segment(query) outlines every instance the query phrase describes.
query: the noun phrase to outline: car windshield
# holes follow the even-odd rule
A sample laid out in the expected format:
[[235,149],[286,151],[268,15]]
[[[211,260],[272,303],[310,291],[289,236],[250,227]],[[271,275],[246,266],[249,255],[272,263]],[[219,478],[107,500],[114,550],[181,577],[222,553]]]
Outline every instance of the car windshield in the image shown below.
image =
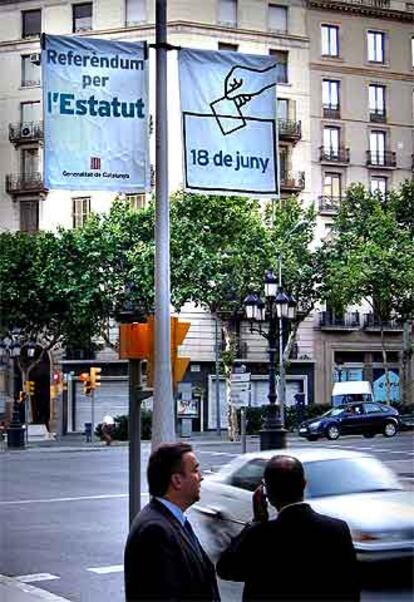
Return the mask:
[[399,490],[403,489],[394,473],[375,458],[361,457],[310,462],[305,464],[305,470],[307,483],[305,498],[313,498],[376,491]]

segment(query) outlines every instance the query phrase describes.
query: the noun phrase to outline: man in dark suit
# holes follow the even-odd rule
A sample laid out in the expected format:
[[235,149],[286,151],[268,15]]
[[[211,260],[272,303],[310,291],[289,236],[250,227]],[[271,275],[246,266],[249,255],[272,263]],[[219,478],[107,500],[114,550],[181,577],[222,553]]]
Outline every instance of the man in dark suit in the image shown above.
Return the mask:
[[[243,601],[267,600],[300,601],[358,601],[360,595],[358,583],[356,557],[349,529],[345,522],[315,512],[308,504],[302,501],[306,483],[303,466],[296,458],[280,454],[270,459],[265,467],[264,484],[258,487],[253,495],[253,508],[254,520],[234,539],[220,557],[217,566],[217,574],[224,579],[245,582]],[[269,520],[265,495],[278,512],[277,519]]]
[[184,513],[192,504],[199,500],[202,477],[198,463],[191,446],[185,443],[163,444],[150,455],[147,473],[151,501],[134,519],[126,544],[124,561],[125,569],[125,587],[126,601],[131,602],[136,600],[201,601],[220,601],[214,567],[201,546]]

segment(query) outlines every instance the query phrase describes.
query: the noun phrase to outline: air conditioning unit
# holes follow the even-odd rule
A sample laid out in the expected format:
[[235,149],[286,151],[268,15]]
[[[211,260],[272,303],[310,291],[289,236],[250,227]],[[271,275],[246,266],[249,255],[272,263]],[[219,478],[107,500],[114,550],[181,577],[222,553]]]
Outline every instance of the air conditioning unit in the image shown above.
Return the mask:
[[34,53],[30,54],[30,62],[37,65],[40,65],[41,61],[41,57],[40,53]]
[[27,124],[22,124],[20,130],[20,134],[22,138],[32,138],[34,135],[34,125],[31,123],[25,123]]

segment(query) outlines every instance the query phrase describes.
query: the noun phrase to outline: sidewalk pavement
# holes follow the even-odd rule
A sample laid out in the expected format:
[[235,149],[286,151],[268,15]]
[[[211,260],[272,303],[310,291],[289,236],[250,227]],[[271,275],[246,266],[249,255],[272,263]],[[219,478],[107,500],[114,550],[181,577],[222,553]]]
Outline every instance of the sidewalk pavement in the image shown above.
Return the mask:
[[4,575],[0,575],[0,602],[7,602],[68,602],[67,599],[56,595],[28,584],[22,582],[14,578],[8,577]]
[[[105,442],[95,436],[94,443],[87,441],[84,433],[78,432],[47,439],[38,439],[32,440],[23,448],[7,448],[7,441],[3,442],[3,451],[14,453],[31,450],[42,451],[52,450],[57,451],[83,451],[87,450],[94,451],[105,449],[112,449],[118,447],[128,447],[129,441],[113,441],[111,445],[107,446]],[[240,440],[231,442],[228,438],[227,431],[223,430],[220,437],[218,437],[216,431],[199,432],[193,433],[191,437],[177,437],[178,440],[187,441],[191,444],[214,445],[223,444],[242,445]],[[246,441],[258,441],[258,435],[248,435]],[[295,434],[289,432],[288,439],[297,438]],[[150,445],[150,440],[142,440],[142,443]]]

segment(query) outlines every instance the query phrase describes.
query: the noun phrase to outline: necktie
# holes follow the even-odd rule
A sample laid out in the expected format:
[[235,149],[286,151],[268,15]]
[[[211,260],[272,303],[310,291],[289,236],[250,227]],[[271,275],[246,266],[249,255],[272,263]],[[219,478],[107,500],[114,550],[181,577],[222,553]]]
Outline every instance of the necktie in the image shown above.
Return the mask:
[[191,540],[195,545],[198,551],[200,551],[201,550],[201,546],[197,537],[193,530],[193,529],[190,522],[186,519],[185,518],[184,527],[184,528]]

